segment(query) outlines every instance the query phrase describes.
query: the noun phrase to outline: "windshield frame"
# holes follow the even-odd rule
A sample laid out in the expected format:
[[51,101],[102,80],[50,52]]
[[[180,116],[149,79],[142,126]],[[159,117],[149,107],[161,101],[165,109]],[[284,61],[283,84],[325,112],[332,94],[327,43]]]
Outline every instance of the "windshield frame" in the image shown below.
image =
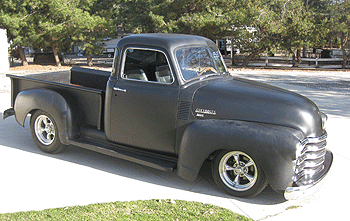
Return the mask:
[[[218,48],[208,45],[189,45],[181,47],[175,49],[174,54],[175,60],[177,64],[176,65],[178,66],[179,74],[181,78],[184,82],[188,82],[197,79],[204,79],[205,77],[214,76],[221,76],[227,73],[228,73],[228,71],[226,65],[222,56]],[[193,77],[186,79],[185,79],[183,71],[182,72],[183,65],[181,65],[180,61],[177,53],[182,50],[186,50],[197,48],[202,50],[204,49],[209,54],[212,67],[214,68],[216,72],[209,73],[207,74],[201,73],[201,74]],[[215,59],[213,53],[219,53],[215,56],[219,56],[219,59]],[[215,61],[220,61],[220,62],[222,66],[223,67],[219,68],[217,62]],[[221,71],[219,69],[224,69]],[[200,68],[200,63],[199,66]]]

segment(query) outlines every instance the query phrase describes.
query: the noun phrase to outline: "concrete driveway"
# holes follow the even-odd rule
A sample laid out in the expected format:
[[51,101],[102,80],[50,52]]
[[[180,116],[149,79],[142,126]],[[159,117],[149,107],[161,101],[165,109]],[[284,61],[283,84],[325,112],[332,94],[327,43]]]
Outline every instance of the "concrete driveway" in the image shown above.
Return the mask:
[[[216,186],[211,178],[209,165],[205,164],[196,180],[189,182],[177,177],[175,173],[167,173],[75,147],[68,148],[64,153],[56,155],[49,155],[42,152],[37,148],[31,138],[28,117],[24,128],[18,124],[13,117],[0,121],[0,213],[35,210],[105,202],[154,199],[176,199],[209,203],[221,206],[256,220],[326,220],[334,217],[347,219],[347,207],[343,200],[349,199],[350,195],[346,188],[350,180],[347,171],[350,160],[350,149],[346,139],[349,135],[350,115],[350,93],[333,88],[316,88],[305,84],[305,77],[301,74],[292,74],[300,84],[290,82],[283,77],[290,74],[282,72],[270,73],[259,73],[255,71],[234,71],[235,75],[263,81],[295,91],[307,96],[317,103],[323,111],[329,115],[328,127],[328,148],[334,153],[334,162],[325,184],[317,193],[312,196],[302,200],[288,201],[268,187],[258,196],[250,199],[235,198],[222,193]],[[10,107],[10,93],[0,93],[0,112]]]

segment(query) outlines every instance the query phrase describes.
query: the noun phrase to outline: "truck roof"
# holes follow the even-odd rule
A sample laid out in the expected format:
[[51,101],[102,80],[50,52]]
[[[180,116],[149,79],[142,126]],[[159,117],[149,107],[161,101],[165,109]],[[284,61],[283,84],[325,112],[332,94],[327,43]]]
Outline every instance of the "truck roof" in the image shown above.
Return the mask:
[[170,51],[173,51],[173,49],[183,46],[203,45],[212,46],[216,46],[213,41],[207,38],[193,35],[179,34],[152,33],[146,34],[135,34],[127,36],[123,38],[118,42],[117,47],[122,50],[126,46],[134,45],[145,46],[151,46],[163,48]]

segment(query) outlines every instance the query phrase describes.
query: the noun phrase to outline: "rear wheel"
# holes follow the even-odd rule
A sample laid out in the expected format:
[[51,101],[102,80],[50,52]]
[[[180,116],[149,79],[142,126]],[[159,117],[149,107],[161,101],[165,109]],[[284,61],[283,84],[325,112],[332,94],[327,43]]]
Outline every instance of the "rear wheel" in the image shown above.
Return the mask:
[[66,147],[66,145],[64,145],[60,142],[59,135],[56,122],[52,116],[44,111],[40,110],[32,114],[31,118],[30,123],[31,132],[33,139],[41,151],[48,153],[58,153],[63,151]]
[[219,187],[229,194],[234,196],[241,197],[252,197],[258,194],[265,188],[267,184],[267,180],[265,175],[260,165],[247,154],[243,152],[239,151],[220,151],[215,157],[212,163],[212,172],[214,180]]

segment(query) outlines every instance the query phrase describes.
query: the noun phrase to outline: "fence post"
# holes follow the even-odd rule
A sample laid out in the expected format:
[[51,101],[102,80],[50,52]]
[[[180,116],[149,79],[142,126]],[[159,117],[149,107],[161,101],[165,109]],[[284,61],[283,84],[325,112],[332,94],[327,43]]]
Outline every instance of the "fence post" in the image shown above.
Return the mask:
[[234,53],[232,45],[231,46],[231,51],[230,55],[231,65],[232,67],[234,65],[234,61],[233,54]]
[[266,56],[265,59],[265,65],[267,68],[268,64],[268,56]]
[[317,69],[319,67],[318,62],[318,58],[316,56],[316,60],[315,63]]

